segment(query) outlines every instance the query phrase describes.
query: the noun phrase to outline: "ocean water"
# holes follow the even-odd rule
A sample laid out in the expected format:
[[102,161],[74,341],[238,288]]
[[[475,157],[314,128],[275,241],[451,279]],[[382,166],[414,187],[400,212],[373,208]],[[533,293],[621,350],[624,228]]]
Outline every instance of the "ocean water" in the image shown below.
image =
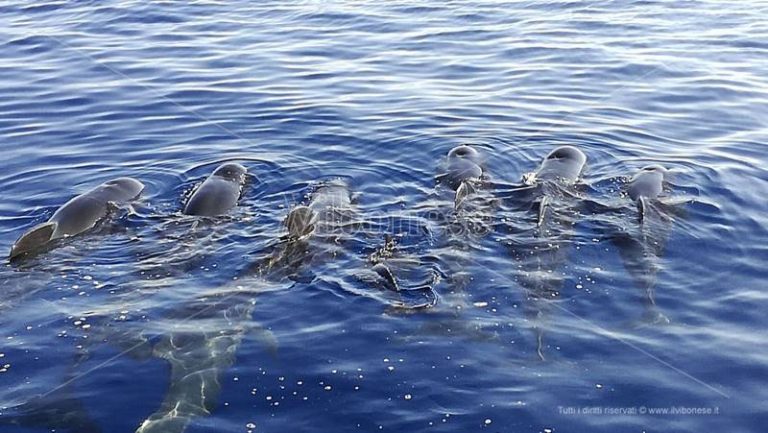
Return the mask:
[[[759,1],[522,1],[507,2],[240,2],[5,2],[0,8],[0,245],[8,249],[24,231],[48,219],[65,201],[117,176],[133,176],[147,185],[140,201],[120,209],[94,230],[59,243],[49,251],[0,267],[0,432],[134,432],[149,418],[167,416],[172,424],[154,431],[219,432],[755,432],[768,422],[768,346],[765,342],[768,162],[768,3]],[[284,217],[325,182],[340,178],[350,185],[356,222],[336,235],[312,240],[293,264],[278,262],[264,273],[252,270],[284,247]],[[553,204],[562,227],[546,236],[536,229],[535,201],[515,191],[524,176],[558,145],[577,145],[589,158],[580,183]],[[649,163],[671,169],[665,196],[671,218],[656,228],[651,243],[663,251],[650,257],[620,247],[611,234],[640,237],[637,211],[622,193],[628,177]],[[180,214],[187,196],[217,165],[234,160],[248,167],[249,178],[237,208],[225,217],[205,221]],[[466,212],[454,213],[452,192],[436,182],[447,151],[463,142],[477,148],[485,159],[486,179]],[[429,290],[394,292],[370,282],[371,257],[392,235],[403,266],[394,270],[405,288],[418,287],[426,274],[435,276]],[[656,307],[649,306],[640,280],[652,282]],[[404,308],[426,300],[431,308]]]

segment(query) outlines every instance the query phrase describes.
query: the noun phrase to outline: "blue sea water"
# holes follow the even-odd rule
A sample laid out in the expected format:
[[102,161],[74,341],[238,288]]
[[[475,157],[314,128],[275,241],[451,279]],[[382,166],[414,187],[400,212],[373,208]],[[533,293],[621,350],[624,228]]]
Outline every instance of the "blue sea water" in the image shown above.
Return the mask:
[[[233,357],[209,385],[212,411],[190,419],[186,432],[597,432],[756,432],[768,422],[768,347],[765,340],[768,164],[768,3],[715,0],[523,1],[508,2],[324,2],[137,2],[5,2],[0,7],[0,244],[7,248],[26,230],[46,220],[63,202],[113,177],[132,176],[147,184],[142,199],[93,231],[20,263],[5,262],[0,270],[0,432],[132,432],[161,407],[173,380],[169,356]],[[554,147],[576,145],[589,157],[579,194],[583,199],[621,207],[625,215],[580,212],[566,243],[567,254],[545,271],[564,277],[552,299],[535,299],[522,282],[514,247],[534,241],[517,232],[527,214],[507,204],[505,194]],[[605,233],[606,223],[631,231],[638,218],[621,194],[626,177],[651,162],[671,169],[668,197],[678,208],[654,276],[656,303],[670,324],[644,323],[644,295]],[[284,229],[281,222],[320,182],[342,177],[351,187],[364,225],[293,273],[265,280],[248,274],[247,268],[273,250]],[[483,151],[489,180],[485,193],[503,203],[484,209],[488,230],[451,238],[440,217],[452,204],[434,180],[446,152],[465,142]],[[440,275],[435,308],[406,312],[393,308],[393,297],[359,278],[387,232],[398,237],[401,249]],[[240,161],[251,174],[237,209],[228,217],[202,222],[180,215],[186,195],[223,161]],[[210,341],[223,334],[240,340],[228,355],[203,345],[197,355],[163,351],[161,341],[183,333]],[[231,322],[221,319],[238,305],[246,307],[249,319]],[[252,288],[250,296],[227,296],[233,283]]]

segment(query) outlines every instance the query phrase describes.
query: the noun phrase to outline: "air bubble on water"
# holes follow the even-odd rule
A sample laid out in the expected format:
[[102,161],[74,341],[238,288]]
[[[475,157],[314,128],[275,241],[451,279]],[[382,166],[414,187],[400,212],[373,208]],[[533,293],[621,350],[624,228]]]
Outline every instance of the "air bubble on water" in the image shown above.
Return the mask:
[[404,397],[405,400],[410,400],[412,399],[412,395],[410,394],[405,394]]

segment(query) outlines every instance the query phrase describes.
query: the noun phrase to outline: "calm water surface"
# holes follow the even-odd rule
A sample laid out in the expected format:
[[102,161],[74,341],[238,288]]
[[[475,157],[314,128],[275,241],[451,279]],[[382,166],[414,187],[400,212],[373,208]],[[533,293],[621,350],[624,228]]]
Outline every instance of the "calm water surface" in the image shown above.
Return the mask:
[[[134,176],[147,184],[142,199],[90,233],[68,240],[47,253],[0,268],[0,432],[133,432],[171,397],[195,393],[195,378],[206,377],[211,414],[189,418],[186,432],[385,432],[428,431],[451,432],[754,432],[768,423],[768,347],[765,343],[768,161],[768,3],[759,1],[587,1],[445,2],[19,2],[0,5],[0,246],[7,249],[24,231],[45,220],[66,200],[116,176]],[[555,145],[578,145],[590,159],[574,200],[621,209],[605,214],[590,208],[569,215],[560,258],[539,269],[559,283],[546,298],[530,289],[532,245],[530,210],[511,204],[510,191]],[[650,162],[672,169],[668,195],[678,206],[655,277],[656,304],[670,324],[647,324],[644,298],[605,227],[632,232],[638,217],[621,193],[626,177]],[[251,270],[280,248],[281,220],[323,181],[344,178],[355,195],[355,229],[309,245],[309,259],[259,275]],[[368,256],[382,246],[386,233],[396,235],[399,254],[437,276],[435,308],[408,312],[393,307],[399,298],[370,283]],[[225,218],[202,222],[179,214],[188,193],[223,161],[240,161],[251,174],[238,208]],[[457,222],[450,193],[435,184],[441,161],[450,148],[461,143],[474,144],[485,156],[489,181],[469,216]],[[201,358],[219,362],[197,375],[173,379],[171,364]],[[713,414],[652,414],[654,408],[705,409]]]

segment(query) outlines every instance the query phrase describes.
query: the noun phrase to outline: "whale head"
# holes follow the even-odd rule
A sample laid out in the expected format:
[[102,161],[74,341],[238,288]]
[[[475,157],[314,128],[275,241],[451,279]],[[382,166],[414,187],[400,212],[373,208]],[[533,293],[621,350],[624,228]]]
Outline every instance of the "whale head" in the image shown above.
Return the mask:
[[447,155],[446,160],[446,169],[444,174],[440,176],[452,190],[456,190],[464,183],[468,181],[477,181],[483,176],[484,172],[482,165],[482,157],[479,151],[474,148],[467,145],[460,145],[450,150]]
[[469,160],[479,165],[481,157],[479,152],[474,148],[470,146],[466,145],[459,145],[459,146],[452,148],[449,152],[447,156],[448,160],[454,160],[458,159]]
[[108,192],[109,201],[115,201],[115,202],[131,200],[137,197],[141,194],[145,187],[143,183],[133,178],[127,177],[121,177],[104,182],[101,186],[103,190]]
[[247,172],[246,168],[240,164],[236,163],[225,163],[220,166],[214,171],[212,175],[226,179],[234,182],[241,183],[245,182],[245,177]]
[[587,157],[582,151],[575,147],[571,146],[561,146],[550,152],[545,158],[535,176],[539,180],[556,180],[568,182],[575,182],[579,177],[586,163]]
[[644,167],[631,178],[629,182],[629,186],[627,191],[631,199],[635,201],[642,197],[651,198],[655,198],[663,192],[663,184],[667,177],[668,170],[664,167],[658,164],[650,165]]
[[548,160],[567,161],[571,161],[575,163],[583,165],[586,161],[586,155],[582,151],[575,147],[571,146],[560,146],[549,153],[545,159]]
[[668,172],[668,169],[658,164],[653,164],[643,167],[640,172],[652,172],[659,173],[665,177],[665,179]]

